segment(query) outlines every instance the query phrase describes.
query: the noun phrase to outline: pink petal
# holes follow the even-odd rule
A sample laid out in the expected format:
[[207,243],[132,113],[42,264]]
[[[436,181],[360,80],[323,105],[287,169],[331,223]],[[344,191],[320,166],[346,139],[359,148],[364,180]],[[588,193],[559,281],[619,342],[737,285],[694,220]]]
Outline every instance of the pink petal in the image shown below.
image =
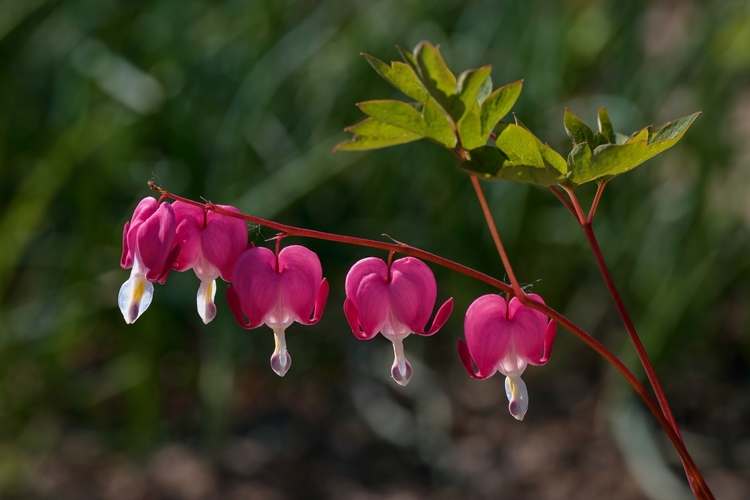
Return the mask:
[[171,249],[171,250],[164,261],[162,269],[157,275],[156,270],[154,274],[158,276],[156,278],[154,281],[161,284],[165,284],[169,273],[173,268],[174,263],[176,259],[179,254],[181,246],[178,244]]
[[382,274],[370,274],[362,276],[354,295],[348,295],[349,298],[355,305],[358,312],[359,322],[364,332],[369,336],[375,335],[377,332],[382,331],[384,325],[388,319],[390,309],[388,287]]
[[243,252],[237,260],[232,272],[233,280],[233,288],[238,297],[242,312],[247,316],[248,320],[246,328],[255,328],[264,323],[266,316],[278,305],[280,281],[275,269],[276,258],[273,252],[266,247],[253,247]]
[[130,226],[130,222],[129,221],[125,223],[123,233],[123,248],[120,265],[124,269],[130,269],[133,265],[133,256],[131,251],[128,245],[128,234]]
[[544,353],[539,359],[528,359],[529,364],[538,366],[546,364],[551,356],[557,331],[557,324],[554,320],[550,320],[547,325],[545,330]]
[[437,293],[437,288],[434,276],[429,267],[418,259],[411,257],[406,257],[395,261],[391,264],[390,305],[394,318],[399,322],[405,325],[413,332],[423,332],[434,307]]
[[280,275],[280,288],[284,307],[294,320],[301,322],[308,319],[312,315],[322,280],[322,269],[319,259],[315,253],[305,247],[297,245],[292,245],[280,250],[278,257],[278,267]]
[[231,311],[239,325],[246,329],[254,328],[250,324],[245,318],[243,314],[242,306],[238,295],[234,287],[230,285],[226,291],[226,298],[229,305]]
[[386,283],[388,278],[388,268],[386,263],[381,259],[373,257],[369,257],[361,260],[354,264],[347,274],[345,282],[345,291],[347,296],[357,305],[356,298],[358,289],[363,279],[370,275],[376,275],[380,277],[383,283]]
[[[175,221],[173,209],[168,203],[162,203],[152,215],[137,228],[136,245],[137,251],[146,270],[146,278],[150,281],[157,281],[162,278],[167,259],[172,250],[175,236]],[[167,264],[171,267],[172,261]]]
[[470,376],[476,379],[485,379],[493,375],[495,372],[494,370],[486,374],[482,374],[481,371],[475,371],[469,349],[465,341],[459,338],[457,344],[458,352],[460,360],[466,371]]
[[157,199],[150,197],[146,197],[139,202],[135,209],[130,221],[125,225],[123,237],[123,253],[121,259],[121,266],[127,269],[133,267],[134,257],[134,252],[137,248],[136,240],[138,227],[156,211],[157,207]]
[[312,325],[318,322],[322,316],[328,296],[329,290],[329,284],[325,278],[321,281],[316,299],[312,318],[299,318],[297,321],[302,324],[307,325]]
[[374,337],[379,332],[375,331],[369,333],[362,331],[360,327],[358,313],[354,303],[348,298],[346,298],[344,304],[344,309],[345,315],[355,337],[361,340],[368,340]]
[[[509,309],[509,315],[513,330],[514,343],[517,356],[527,362],[536,361],[540,360],[544,354],[545,331],[547,326],[547,317],[542,313],[520,303],[516,297],[510,300]],[[530,294],[530,297],[539,302],[544,303],[542,299],[538,295]]]
[[453,300],[454,299],[450,298],[441,306],[436,315],[434,319],[431,327],[428,331],[424,332],[425,331],[419,332],[413,332],[424,336],[429,336],[433,335],[438,332],[441,327],[445,324],[453,310]]
[[464,331],[469,351],[480,372],[485,376],[495,372],[498,364],[506,355],[511,345],[512,327],[510,323],[506,318],[506,300],[502,297],[494,294],[481,296],[471,304],[466,313],[464,324]]
[[[226,281],[231,282],[231,274],[234,264],[239,256],[246,249],[248,236],[247,224],[242,220],[210,211],[207,215],[207,223],[201,237],[201,244],[204,257],[213,265],[219,269],[222,278]],[[239,213],[235,207],[218,205],[221,208],[232,212]]]
[[[508,315],[511,320],[514,318],[517,309],[526,309],[532,311],[534,315],[538,318],[539,324],[546,325],[547,320],[547,316],[541,312],[523,305],[518,299],[517,297],[513,297],[508,305]],[[545,304],[544,300],[540,296],[536,294],[527,294],[527,296],[540,303]]]
[[199,260],[201,253],[201,235],[204,219],[204,211],[202,208],[179,201],[175,201],[172,206],[175,213],[176,227],[176,234],[175,241],[181,244],[181,248],[175,263],[174,269],[181,272],[192,268]]

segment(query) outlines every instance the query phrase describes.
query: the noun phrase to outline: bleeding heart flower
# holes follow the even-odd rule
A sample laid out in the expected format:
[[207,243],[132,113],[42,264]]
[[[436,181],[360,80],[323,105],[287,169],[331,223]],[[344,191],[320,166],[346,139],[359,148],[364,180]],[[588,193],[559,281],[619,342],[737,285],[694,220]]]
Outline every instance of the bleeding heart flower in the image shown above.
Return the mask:
[[345,287],[347,298],[344,303],[344,312],[355,336],[363,340],[369,340],[379,332],[393,343],[395,359],[391,372],[393,379],[403,387],[407,384],[412,374],[412,367],[404,355],[403,339],[412,333],[427,336],[436,333],[446,322],[453,308],[453,298],[449,299],[441,306],[436,315],[431,328],[426,331],[426,326],[435,304],[437,288],[434,276],[429,267],[418,259],[411,257],[400,258],[389,265],[380,259],[372,257],[358,261],[347,274]]
[[[216,278],[220,276],[224,281],[231,282],[232,270],[237,259],[246,248],[248,231],[246,223],[240,219],[221,214],[179,201],[172,203],[177,223],[176,240],[181,246],[173,269],[178,271],[193,270],[201,282],[197,295],[197,311],[206,325],[216,316],[216,307],[214,300],[216,289]],[[233,206],[216,205],[224,210],[239,213]]]
[[149,307],[153,296],[153,282],[165,283],[169,272],[179,250],[179,246],[173,248],[176,228],[174,211],[168,203],[158,203],[156,199],[148,197],[139,202],[130,221],[125,224],[123,234],[123,252],[121,258],[121,266],[125,269],[132,269],[130,277],[122,286],[118,295],[118,304],[126,322],[131,325]]
[[230,308],[239,324],[244,328],[251,329],[265,324],[273,330],[276,343],[275,351],[271,358],[272,369],[280,376],[284,376],[291,364],[291,356],[286,352],[285,329],[295,321],[302,324],[311,325],[318,322],[322,314],[327,299],[329,288],[327,281],[322,276],[321,264],[316,254],[305,247],[292,245],[283,249],[275,255],[269,248],[259,247],[249,248],[241,254],[234,266],[232,273],[232,285],[227,288],[227,298]]
[[[528,395],[526,386],[521,377],[527,365],[545,365],[551,354],[557,330],[557,326],[554,320],[547,321],[547,316],[542,313],[524,305],[515,297],[508,302],[500,295],[485,295],[474,301],[467,310],[464,325],[466,341],[459,339],[458,344],[459,357],[470,376],[479,379],[489,378],[498,370],[506,376],[505,386],[509,404],[509,411],[518,420],[522,420],[528,408]],[[539,295],[529,294],[531,298],[543,304],[544,302]],[[477,367],[476,373],[472,364],[472,358]]]

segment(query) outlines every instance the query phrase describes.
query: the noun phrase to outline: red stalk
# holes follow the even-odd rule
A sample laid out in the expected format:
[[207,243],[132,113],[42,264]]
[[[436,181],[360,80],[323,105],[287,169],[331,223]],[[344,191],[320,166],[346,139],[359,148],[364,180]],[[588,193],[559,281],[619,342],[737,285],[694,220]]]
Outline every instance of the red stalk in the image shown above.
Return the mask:
[[604,358],[620,372],[641,398],[663,428],[674,445],[683,462],[694,492],[698,490],[695,497],[710,500],[714,500],[679,435],[671,426],[651,396],[633,373],[610,351],[603,345],[561,314],[549,307],[531,299],[527,296],[516,280],[480,186],[476,177],[472,174],[472,180],[503,263],[510,278],[514,285],[510,286],[503,282],[473,269],[406,244],[393,244],[367,239],[329,233],[290,226],[248,215],[228,211],[210,202],[204,203],[194,201],[171,193],[149,182],[150,189],[161,193],[162,197],[166,197],[235,218],[281,231],[286,236],[299,236],[373,248],[414,256],[477,279],[510,294],[515,294],[523,304],[538,310],[558,322]]

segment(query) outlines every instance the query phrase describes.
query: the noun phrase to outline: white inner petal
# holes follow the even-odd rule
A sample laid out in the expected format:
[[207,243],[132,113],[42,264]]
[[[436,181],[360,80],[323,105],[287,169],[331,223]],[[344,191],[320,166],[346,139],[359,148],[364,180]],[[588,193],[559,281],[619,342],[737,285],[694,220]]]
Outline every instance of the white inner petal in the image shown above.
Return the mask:
[[520,376],[507,376],[505,382],[506,395],[509,401],[509,411],[513,417],[520,421],[523,420],[528,408],[528,394],[526,385]]
[[204,323],[207,324],[215,318],[217,310],[214,302],[216,291],[216,281],[215,280],[202,280],[197,295],[197,310]]
[[273,355],[271,356],[270,363],[272,368],[276,374],[282,377],[285,375],[291,365],[292,360],[286,349],[285,332],[283,329],[274,329],[275,345],[275,349]]
[[153,297],[153,284],[146,279],[144,273],[138,272],[143,268],[136,255],[136,261],[130,275],[129,279],[122,285],[118,295],[118,305],[127,324],[133,324],[149,306]]

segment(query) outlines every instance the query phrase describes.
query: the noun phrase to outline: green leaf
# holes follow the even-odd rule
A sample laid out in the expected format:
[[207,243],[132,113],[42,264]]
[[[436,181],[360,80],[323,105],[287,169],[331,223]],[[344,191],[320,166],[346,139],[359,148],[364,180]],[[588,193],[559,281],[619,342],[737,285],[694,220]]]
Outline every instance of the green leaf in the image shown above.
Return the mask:
[[426,88],[430,94],[444,109],[449,114],[455,118],[454,104],[455,100],[451,98],[456,94],[456,78],[446,65],[438,49],[428,42],[424,41],[418,44],[414,51],[414,58],[416,62],[419,75]]
[[627,139],[626,143],[628,143],[644,141],[648,142],[651,135],[651,126],[649,126],[639,130],[641,131],[634,132],[632,136]]
[[347,128],[344,130],[355,134],[355,136],[349,140],[340,143],[334,147],[334,151],[353,151],[377,149],[411,142],[422,138],[422,136],[393,125],[371,118],[367,118],[361,122]]
[[481,106],[482,104],[491,93],[492,92],[493,84],[492,80],[489,75],[483,83],[477,95],[477,103]]
[[665,124],[657,132],[653,132],[650,126],[635,132],[632,136],[627,138],[623,134],[615,133],[616,144],[608,144],[597,147],[591,155],[588,145],[581,144],[574,149],[569,156],[569,162],[572,172],[569,178],[569,184],[575,186],[594,180],[601,180],[613,177],[631,170],[656,155],[674,145],[684,134],[700,113],[696,113]]
[[604,145],[609,143],[609,142],[605,136],[601,133],[597,131],[594,134],[592,145],[595,148],[601,145]]
[[471,150],[486,145],[486,139],[483,140],[481,132],[481,125],[479,117],[479,105],[475,102],[473,106],[458,123],[458,130],[462,145],[467,150]]
[[434,103],[425,103],[422,113],[408,104],[400,101],[390,100],[363,101],[357,105],[367,115],[379,120],[431,139],[447,147],[451,148],[455,146],[456,140],[451,124]]
[[598,112],[598,124],[599,132],[606,138],[608,143],[615,143],[615,139],[614,132],[612,124],[605,107],[601,107]]
[[482,137],[485,143],[497,124],[510,110],[515,103],[521,92],[523,84],[523,79],[500,87],[490,94],[482,104],[480,114]]
[[563,175],[567,174],[568,170],[568,166],[566,160],[546,143],[541,143],[541,141],[537,139],[540,152],[548,167],[550,167],[556,170]]
[[595,175],[595,178],[617,175],[633,168],[642,162],[642,158],[648,149],[646,141],[637,141],[622,145],[607,144],[599,147],[594,150],[591,160],[592,171]]
[[405,133],[412,133],[402,128],[373,118],[367,118],[364,120],[351,126],[345,128],[344,130],[358,135],[375,136],[380,136],[384,137],[401,135]]
[[363,52],[362,54],[373,68],[387,81],[396,88],[408,96],[422,103],[427,102],[430,98],[429,94],[412,67],[405,63],[396,61],[392,62],[390,66],[386,63]]
[[457,141],[454,129],[449,120],[441,109],[433,102],[424,103],[423,110],[423,115],[427,125],[427,131],[426,136],[449,148],[455,147]]
[[407,51],[397,44],[396,47],[404,62],[410,66],[417,72],[417,65],[415,60],[413,54]]
[[569,181],[568,184],[575,186],[584,182],[576,179],[584,179],[586,176],[586,172],[590,172],[590,162],[592,154],[591,149],[588,143],[582,143],[575,146],[568,156],[567,161],[568,169],[569,173],[568,177]]
[[487,180],[496,180],[498,173],[508,161],[507,156],[502,153],[498,148],[491,146],[482,146],[470,152],[470,159],[461,163],[460,167],[464,169],[478,174]]
[[564,126],[568,135],[575,145],[576,144],[584,143],[592,144],[594,139],[594,134],[590,128],[567,108],[566,107],[564,117]]
[[643,161],[647,160],[671,147],[679,141],[701,112],[698,112],[693,114],[668,123],[664,125],[655,133],[650,137],[649,142],[648,155]]
[[457,80],[456,89],[458,100],[451,98],[452,110],[452,116],[457,122],[463,118],[466,113],[475,106],[478,106],[477,99],[480,90],[490,74],[491,70],[491,66],[485,66],[477,69],[467,70],[462,73]]
[[543,167],[539,168],[523,164],[513,164],[501,150],[491,146],[484,146],[471,151],[471,159],[462,163],[461,168],[479,174],[484,180],[503,180],[547,186],[554,185],[562,181],[563,177],[557,172]]
[[545,164],[536,142],[536,137],[527,130],[517,125],[502,123],[498,129],[496,143],[497,147],[508,157],[508,161],[513,164],[526,165],[537,168],[544,168]]
[[669,122],[661,127],[658,132],[655,133],[649,143],[651,144],[664,140],[675,139],[679,140],[700,114],[702,112],[696,112],[694,114]]
[[620,169],[612,175],[620,174],[632,169],[651,158],[664,151],[670,148],[679,141],[687,130],[701,113],[698,112],[691,115],[669,122],[661,127],[657,132],[653,132],[651,127],[647,127],[636,133],[632,137],[628,139],[627,144],[631,144],[635,142],[643,142],[647,141],[647,149],[639,160],[625,169]]
[[340,143],[335,146],[333,151],[361,151],[379,149],[407,143],[423,138],[422,136],[407,132],[401,136],[380,137],[372,136],[355,136],[351,139]]
[[587,152],[583,151],[570,176],[570,180],[573,184],[578,185],[604,177],[617,175],[633,168],[642,162],[643,156],[647,153],[648,147],[647,142],[641,140],[621,145],[607,144],[596,148],[586,161]]
[[[567,162],[564,158],[547,144],[542,142],[540,139],[535,136],[534,137],[537,146],[548,168],[553,168],[562,174],[566,174],[568,170]],[[528,128],[521,121],[515,113],[513,113],[514,119],[516,124],[526,130],[533,135]]]
[[[471,160],[463,168],[479,173],[487,180],[501,179],[547,186],[556,184],[564,180],[564,175],[552,165],[559,162],[554,158],[555,153],[530,132],[519,125],[502,123],[498,129],[497,148],[483,146],[471,151]],[[565,171],[567,167],[563,165],[561,170]],[[546,160],[547,156],[551,161]]]

